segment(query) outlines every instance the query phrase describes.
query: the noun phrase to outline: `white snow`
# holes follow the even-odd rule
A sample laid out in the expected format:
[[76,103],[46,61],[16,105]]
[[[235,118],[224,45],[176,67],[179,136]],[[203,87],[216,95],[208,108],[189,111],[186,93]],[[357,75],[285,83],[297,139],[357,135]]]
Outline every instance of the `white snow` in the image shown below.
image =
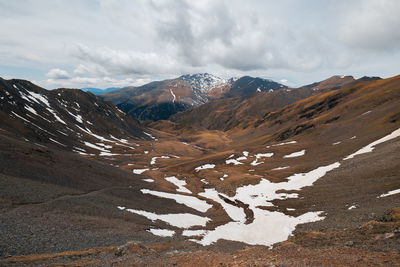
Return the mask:
[[29,123],[41,130],[45,132],[54,136],[55,135],[51,133],[44,129],[40,127],[34,123],[19,115],[13,111],[10,113],[17,117],[28,123]]
[[173,97],[172,103],[173,102],[174,103],[176,99],[176,96],[173,92],[171,88],[170,91],[170,92]]
[[356,208],[356,205],[353,205],[349,207],[348,210],[351,210]]
[[271,157],[275,154],[273,153],[259,153],[255,155],[256,159],[251,162],[250,165],[255,166],[259,165],[260,164],[265,163],[263,162],[258,162],[258,159],[267,157]]
[[149,179],[151,178],[147,179],[141,179],[146,182],[153,183],[154,181],[154,179]]
[[99,156],[114,156],[119,155],[123,156],[127,156],[130,154],[119,154],[117,153],[103,152],[104,151],[100,152]]
[[103,152],[110,152],[110,151],[103,149],[103,148],[96,145],[90,143],[86,141],[84,141],[84,143],[85,145],[94,149],[99,150]]
[[119,139],[115,137],[112,135],[110,135],[111,138],[115,140],[120,142],[121,143],[130,144],[127,139]]
[[208,180],[207,182],[204,178],[200,180],[201,182],[205,184],[209,184]]
[[205,234],[206,232],[206,230],[184,230],[182,233],[183,236],[190,236],[188,237],[197,236],[201,236]]
[[171,183],[178,187],[178,189],[176,189],[176,191],[184,193],[187,193],[191,194],[193,193],[184,186],[187,185],[186,181],[182,180],[180,180],[176,177],[174,176],[170,176],[172,177],[165,177],[165,181],[166,180]]
[[290,166],[287,166],[283,167],[278,167],[271,170],[281,170],[285,169],[290,168]]
[[285,142],[277,144],[271,145],[274,146],[280,146],[284,145],[297,143],[297,141],[287,141],[289,142]]
[[155,191],[147,189],[143,189],[140,191],[144,194],[148,194],[160,197],[174,200],[178,203],[202,212],[206,212],[208,209],[212,207],[212,205],[208,204],[206,201],[199,199],[196,197],[178,194],[169,193],[157,191]]
[[356,136],[355,136],[354,136],[349,139],[351,140],[356,138]]
[[[151,160],[150,164],[153,165],[155,164],[157,159],[167,159],[171,157],[168,156],[162,156],[158,157],[153,157]],[[148,150],[147,153],[145,152],[147,151],[143,152],[146,154],[148,153]]]
[[270,182],[269,180],[263,179],[256,185],[249,185],[241,187],[237,189],[235,198],[243,202],[248,204],[252,207],[261,206],[271,206],[270,200],[279,199],[284,199],[290,197],[297,197],[296,194],[276,193],[276,191],[281,190],[299,190],[306,186],[311,186],[315,181],[324,176],[327,172],[339,167],[341,163],[337,162],[327,166],[323,166],[306,173],[295,174],[287,178],[288,182],[274,183]]
[[[205,189],[205,191],[201,193],[197,194],[204,197],[205,197],[214,201],[220,204],[224,209],[230,218],[235,221],[245,222],[246,220],[246,216],[242,208],[226,203],[223,199],[221,199],[219,195],[220,193],[218,192],[214,189]],[[229,199],[231,199],[230,198],[222,194],[220,194]]]
[[224,177],[218,178],[222,181],[229,176],[227,175],[229,174],[225,174],[222,176]]
[[149,229],[148,231],[154,235],[165,237],[172,237],[175,233],[176,232],[172,230],[162,229]]
[[245,157],[248,157],[249,153],[248,151],[244,151],[242,152]]
[[372,110],[368,111],[360,115],[361,116],[363,116],[369,114],[371,111]]
[[29,91],[27,91],[28,93],[31,97],[31,99],[33,98],[35,102],[40,103],[37,101],[40,101],[46,105],[46,106],[50,107],[50,105],[46,97],[46,96],[36,93]]
[[340,141],[336,142],[331,145],[337,145],[341,143]]
[[253,160],[250,164],[250,165],[255,166],[259,165],[264,163],[264,161],[260,162],[258,162],[258,159]]
[[[87,128],[83,128],[77,125],[74,125],[82,131],[104,142],[108,142],[115,143],[115,141],[110,140],[105,138],[105,137],[97,135],[98,134],[95,134],[88,129]],[[109,152],[108,150],[107,152]]]
[[239,165],[244,163],[237,161],[239,160],[233,159],[229,159],[225,161],[227,165],[228,164],[230,164]]
[[111,149],[113,147],[111,145],[107,145],[103,143],[96,143],[96,145],[101,146],[107,149]]
[[196,173],[197,172],[201,170],[214,168],[215,166],[215,164],[205,164],[201,166],[195,168]]
[[206,217],[202,217],[197,215],[187,213],[167,214],[158,214],[141,210],[131,209],[125,209],[125,211],[126,211],[137,214],[143,216],[152,221],[160,220],[178,228],[190,228],[190,227],[199,225],[201,226],[205,226],[208,221],[210,221],[210,219]]
[[[321,167],[304,174],[295,174],[287,178],[288,182],[275,183],[262,179],[259,184],[244,186],[237,189],[236,194],[231,200],[239,200],[248,205],[254,214],[254,221],[248,224],[244,223],[245,219],[243,211],[236,207],[236,210],[229,210],[235,206],[221,203],[217,192],[212,189],[206,189],[206,196],[223,205],[229,216],[236,218],[237,221],[232,222],[219,226],[215,230],[207,231],[202,239],[198,242],[203,245],[208,245],[220,239],[239,241],[255,245],[264,245],[269,246],[275,243],[286,240],[291,233],[295,228],[297,224],[316,221],[325,218],[320,216],[321,212],[311,212],[295,217],[289,216],[279,212],[274,212],[268,211],[258,208],[258,206],[270,206],[273,204],[268,201],[290,197],[298,197],[298,194],[275,193],[279,190],[299,190],[304,187],[312,185],[315,181],[324,176],[327,172],[339,167],[341,165],[337,162],[330,165]],[[204,195],[203,192],[198,195]]]
[[305,151],[307,150],[300,150],[302,151],[295,152],[288,155],[285,155],[284,158],[288,158],[297,157],[305,155]]
[[83,149],[78,147],[73,146],[74,149],[84,152],[85,152],[87,151]]
[[254,156],[258,159],[260,158],[271,157],[275,154],[273,153],[259,153]]
[[400,193],[400,189],[396,189],[396,190],[389,191],[388,193],[380,195],[378,198],[380,198],[390,196],[395,194],[399,194]]
[[321,212],[309,212],[297,217],[290,216],[277,212],[272,212],[256,208],[253,210],[255,219],[252,223],[246,224],[242,222],[230,222],[224,225],[219,226],[214,230],[206,232],[201,240],[197,242],[203,245],[209,245],[220,239],[222,239],[242,242],[253,245],[263,245],[270,246],[278,242],[286,240],[298,224],[322,220],[324,217],[320,216]]
[[217,77],[207,73],[202,73],[204,74],[197,74],[181,76],[181,79],[190,84],[193,88],[193,89],[205,92],[207,92],[216,87],[222,86],[228,82],[228,80]]
[[133,172],[135,174],[140,174],[144,173],[144,172],[149,170],[149,168],[145,168],[143,169],[134,169]]
[[149,133],[143,131],[144,134],[148,136],[154,140],[156,140],[156,138]]
[[72,113],[66,109],[65,109],[67,112],[68,113],[73,117],[74,117],[77,122],[82,123],[83,123],[83,120],[81,115],[76,115]]
[[54,110],[49,107],[49,108],[46,109],[56,118],[56,120],[65,125],[68,125],[64,122],[66,121],[64,121],[58,116]]
[[66,136],[68,136],[68,134],[58,130],[56,131]]
[[37,114],[36,110],[29,106],[25,105],[24,108],[32,113],[36,115],[38,115],[38,112]]
[[382,143],[398,137],[400,136],[400,128],[391,133],[391,134],[385,136],[373,142],[362,148],[350,155],[344,158],[343,160],[347,160],[353,158],[358,155],[371,152],[374,150],[375,146]]
[[64,147],[68,147],[67,146],[51,138],[49,138],[49,140],[60,145]]

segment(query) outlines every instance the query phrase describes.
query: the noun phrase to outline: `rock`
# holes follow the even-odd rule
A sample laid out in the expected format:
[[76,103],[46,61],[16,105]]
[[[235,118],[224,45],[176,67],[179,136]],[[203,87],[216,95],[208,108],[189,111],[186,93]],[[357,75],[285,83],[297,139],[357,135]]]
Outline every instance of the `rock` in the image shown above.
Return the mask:
[[353,241],[349,241],[345,243],[345,246],[351,247],[355,244],[354,243]]
[[395,236],[395,233],[385,233],[384,236],[385,239],[391,238],[391,237]]

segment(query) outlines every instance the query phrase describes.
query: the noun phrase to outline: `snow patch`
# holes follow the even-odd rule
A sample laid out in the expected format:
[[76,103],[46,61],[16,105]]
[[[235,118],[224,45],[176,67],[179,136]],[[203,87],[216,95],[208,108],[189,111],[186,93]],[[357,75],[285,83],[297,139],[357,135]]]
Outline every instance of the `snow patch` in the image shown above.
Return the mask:
[[141,189],[143,190],[139,190],[144,194],[147,194],[159,197],[175,200],[176,203],[181,204],[193,209],[197,210],[201,212],[205,212],[213,206],[209,204],[206,201],[199,199],[196,197],[178,194],[174,194],[170,193],[162,192],[146,189]]
[[149,168],[145,168],[143,169],[134,169],[133,172],[135,174],[141,174],[149,170]]
[[390,134],[379,139],[360,149],[354,153],[344,158],[343,160],[347,160],[353,158],[358,155],[371,152],[374,150],[375,146],[382,143],[398,137],[400,136],[400,128],[394,131]]
[[189,228],[193,226],[205,226],[208,221],[210,221],[210,219],[206,217],[202,217],[197,215],[187,213],[169,214],[158,214],[141,210],[131,209],[125,209],[125,211],[126,211],[137,214],[143,216],[152,221],[160,220],[178,228]]
[[203,236],[206,232],[206,230],[184,230],[182,233],[183,236],[193,237],[194,236]]
[[386,197],[389,196],[393,195],[398,194],[400,193],[400,189],[396,189],[396,190],[389,191],[388,193],[380,195],[378,198]]
[[278,167],[271,170],[281,170],[285,169],[290,168],[290,166],[287,166],[283,167]]
[[212,200],[220,204],[224,209],[228,215],[232,220],[237,221],[244,223],[246,220],[246,216],[242,208],[226,203],[223,199],[220,198],[220,195],[222,195],[228,199],[230,198],[218,192],[214,189],[205,189],[205,191],[201,193],[197,194],[199,195]]
[[195,171],[198,172],[201,170],[214,168],[216,165],[214,164],[205,164],[201,166],[195,168]]
[[170,92],[173,97],[172,103],[173,102],[174,103],[176,99],[176,96],[173,92],[171,88],[170,91]]
[[235,159],[229,159],[225,161],[227,163],[225,164],[230,164],[239,165],[243,164],[243,163]]
[[295,152],[288,155],[286,155],[282,158],[290,158],[297,157],[305,155],[305,151],[307,150],[300,150],[302,151]]
[[169,193],[157,191],[147,189],[143,189],[140,191],[144,194],[148,194],[159,197],[164,198],[175,200],[177,203],[182,204],[188,207],[199,211],[204,213],[205,212],[210,208],[213,206],[209,204],[206,201],[198,199],[197,197],[190,196],[178,194]]
[[[150,164],[153,165],[155,164],[157,159],[168,159],[171,157],[167,156],[162,156],[158,157],[153,157],[151,160]],[[145,154],[148,154],[148,151],[144,151]]]
[[165,177],[165,181],[166,180],[171,183],[178,187],[178,189],[176,189],[176,191],[184,193],[187,193],[191,194],[193,193],[184,186],[187,185],[186,181],[182,180],[180,180],[176,177],[174,176],[170,176],[172,177]]
[[297,141],[287,141],[289,142],[285,142],[277,144],[271,145],[274,146],[280,146],[284,145],[297,143]]
[[60,145],[64,147],[68,147],[67,146],[51,138],[49,138],[49,140]]
[[163,237],[172,237],[175,233],[176,232],[172,230],[162,229],[149,229],[148,232],[153,233],[151,234]]

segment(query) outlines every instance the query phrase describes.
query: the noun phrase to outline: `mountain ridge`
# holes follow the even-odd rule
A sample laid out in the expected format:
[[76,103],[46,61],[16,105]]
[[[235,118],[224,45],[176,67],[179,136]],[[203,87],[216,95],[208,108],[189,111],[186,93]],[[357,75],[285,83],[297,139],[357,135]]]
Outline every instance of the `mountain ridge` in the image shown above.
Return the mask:
[[144,120],[149,119],[154,121],[162,119],[167,119],[173,114],[199,106],[212,100],[240,96],[250,96],[262,91],[284,89],[288,87],[270,80],[246,76],[239,78],[223,79],[207,73],[183,75],[174,79],[153,82],[139,87],[128,87],[105,94],[100,97],[115,104],[125,112],[139,119]]

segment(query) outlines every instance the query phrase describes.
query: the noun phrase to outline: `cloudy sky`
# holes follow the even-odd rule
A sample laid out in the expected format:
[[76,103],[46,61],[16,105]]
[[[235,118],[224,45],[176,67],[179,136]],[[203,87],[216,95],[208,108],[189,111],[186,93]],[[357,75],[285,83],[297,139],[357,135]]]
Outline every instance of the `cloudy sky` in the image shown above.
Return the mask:
[[116,87],[142,84],[154,80],[176,77],[187,73],[208,72],[224,78],[245,75],[257,76],[285,82],[295,87],[324,79],[333,75],[374,76],[388,77],[400,74],[400,1],[396,0],[278,0],[195,0],[0,0],[0,77],[28,79],[48,89],[60,87]]

